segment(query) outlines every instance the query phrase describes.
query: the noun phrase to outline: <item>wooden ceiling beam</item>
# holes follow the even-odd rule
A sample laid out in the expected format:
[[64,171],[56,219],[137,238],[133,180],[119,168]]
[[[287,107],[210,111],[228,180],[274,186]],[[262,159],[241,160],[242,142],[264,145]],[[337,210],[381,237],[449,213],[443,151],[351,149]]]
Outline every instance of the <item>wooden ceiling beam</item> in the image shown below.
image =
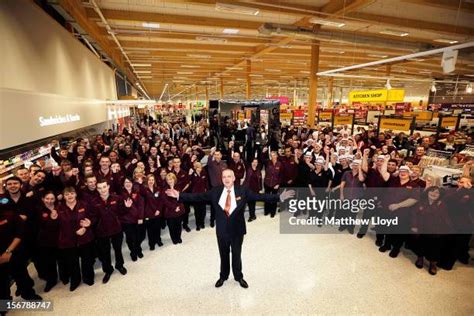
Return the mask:
[[[159,23],[185,25],[200,26],[215,27],[232,28],[256,30],[264,23],[260,22],[239,20],[235,20],[219,18],[183,15],[163,14],[151,12],[123,11],[121,10],[101,9],[102,13],[107,20],[114,20],[144,22]],[[87,15],[91,18],[99,18],[93,9],[87,9]]]
[[402,0],[403,2],[419,4],[419,5],[423,5],[431,7],[454,10],[457,11],[458,9],[462,11],[470,12],[474,12],[474,4],[465,1],[441,0]]
[[184,50],[189,53],[199,51],[218,51],[216,52],[224,51],[235,54],[242,53],[254,53],[254,47],[239,46],[235,45],[207,43],[199,44],[175,43],[161,43],[157,42],[135,41],[122,41],[121,44],[126,51],[129,48],[141,48],[163,50],[175,50],[173,51]]
[[331,17],[343,16],[358,10],[375,2],[375,0],[331,0],[325,5],[321,8],[321,12],[328,14],[330,18]]
[[[393,17],[359,12],[350,14],[350,16],[358,19],[372,23],[374,22],[380,24],[391,26],[421,30],[432,31],[439,33],[449,34],[468,35],[472,36],[474,33],[474,28],[459,26],[452,25],[441,23],[430,22],[405,18],[401,17]],[[408,37],[403,39],[405,40],[409,38]]]

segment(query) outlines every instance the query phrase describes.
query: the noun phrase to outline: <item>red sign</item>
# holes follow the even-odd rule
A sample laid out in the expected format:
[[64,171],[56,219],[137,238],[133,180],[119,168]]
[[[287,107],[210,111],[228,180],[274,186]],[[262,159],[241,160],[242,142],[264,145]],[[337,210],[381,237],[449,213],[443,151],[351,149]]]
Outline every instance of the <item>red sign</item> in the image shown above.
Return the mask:
[[294,118],[300,118],[304,117],[305,113],[305,111],[303,110],[294,110],[293,112]]
[[395,114],[401,115],[404,113],[402,112],[407,112],[411,111],[411,103],[410,103],[404,102],[406,103],[395,103]]
[[267,99],[272,99],[279,100],[280,102],[280,104],[289,104],[289,98],[286,96],[269,96],[271,97],[267,97]]

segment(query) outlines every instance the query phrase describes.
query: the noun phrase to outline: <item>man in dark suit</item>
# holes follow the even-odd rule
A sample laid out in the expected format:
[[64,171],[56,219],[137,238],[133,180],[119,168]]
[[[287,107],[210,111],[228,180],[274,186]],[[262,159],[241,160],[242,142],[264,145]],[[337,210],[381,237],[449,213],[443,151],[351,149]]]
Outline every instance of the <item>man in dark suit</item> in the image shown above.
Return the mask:
[[165,194],[178,199],[182,202],[210,202],[216,210],[216,231],[221,262],[220,271],[220,277],[214,286],[221,287],[230,274],[230,250],[232,250],[232,271],[235,279],[243,288],[247,288],[249,284],[244,280],[242,272],[241,252],[244,235],[246,234],[246,229],[244,213],[246,205],[248,201],[257,201],[274,202],[283,201],[294,196],[295,191],[283,191],[280,195],[276,194],[257,194],[246,188],[239,185],[234,185],[235,177],[233,170],[225,169],[222,173],[222,178],[223,186],[218,186],[209,191],[202,193],[180,193],[175,190],[167,190]]

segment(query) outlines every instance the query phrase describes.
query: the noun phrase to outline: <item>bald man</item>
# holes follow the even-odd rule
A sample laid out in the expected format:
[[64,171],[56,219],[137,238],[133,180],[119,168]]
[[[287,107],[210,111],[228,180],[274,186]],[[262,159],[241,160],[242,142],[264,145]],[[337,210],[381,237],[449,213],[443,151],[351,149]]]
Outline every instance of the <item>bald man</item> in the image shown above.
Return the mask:
[[241,252],[243,240],[246,233],[245,216],[244,218],[245,207],[248,201],[255,201],[274,202],[283,201],[294,196],[296,192],[284,190],[280,195],[276,194],[259,194],[255,193],[250,190],[235,183],[236,179],[234,173],[231,169],[225,169],[222,173],[222,181],[223,185],[217,186],[206,192],[202,193],[181,193],[173,189],[165,191],[167,195],[178,199],[183,202],[209,202],[216,210],[216,231],[220,256],[220,276],[214,287],[221,287],[228,278],[230,273],[230,251],[232,251],[232,270],[234,278],[243,288],[248,288],[248,284],[243,277],[242,269]]

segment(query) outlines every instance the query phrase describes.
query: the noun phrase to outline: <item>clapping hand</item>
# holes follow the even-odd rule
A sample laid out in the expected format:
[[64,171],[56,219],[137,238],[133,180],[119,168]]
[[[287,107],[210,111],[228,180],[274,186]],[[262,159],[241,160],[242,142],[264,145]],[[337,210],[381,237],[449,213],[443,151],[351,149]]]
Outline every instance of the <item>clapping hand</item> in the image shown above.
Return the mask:
[[56,210],[54,208],[52,211],[51,209],[50,217],[51,219],[56,220],[58,218],[58,214]]
[[295,190],[286,190],[286,189],[280,194],[280,198],[282,202],[290,198],[293,198],[295,195]]
[[87,218],[83,219],[80,222],[80,226],[84,228],[90,227],[91,223],[91,221]]
[[80,229],[76,231],[76,233],[77,235],[82,236],[85,234],[86,230],[86,228],[82,227]]

